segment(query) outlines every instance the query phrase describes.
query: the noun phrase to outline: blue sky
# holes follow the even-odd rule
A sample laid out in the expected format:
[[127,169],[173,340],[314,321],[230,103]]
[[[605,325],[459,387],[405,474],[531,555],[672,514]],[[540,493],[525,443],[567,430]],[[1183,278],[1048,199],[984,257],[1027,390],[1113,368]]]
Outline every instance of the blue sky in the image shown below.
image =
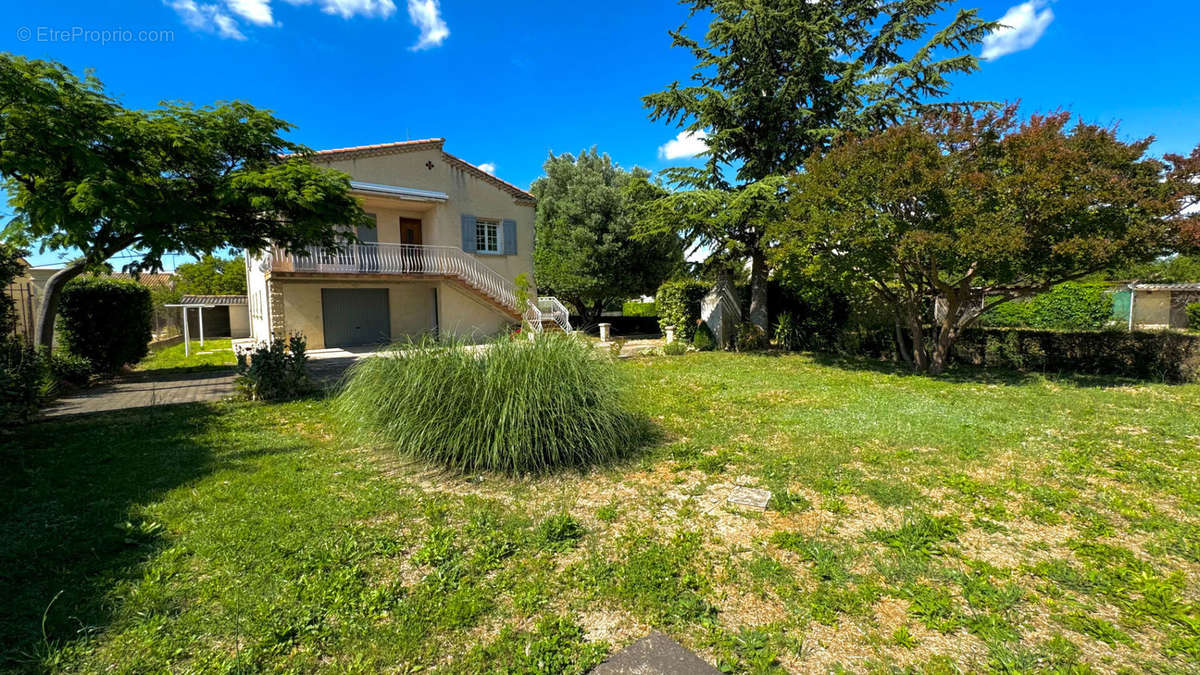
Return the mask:
[[[293,139],[316,149],[445,136],[446,150],[478,165],[490,164],[498,176],[525,188],[537,177],[548,152],[573,152],[595,145],[625,166],[639,165],[654,170],[686,162],[696,140],[676,137],[680,130],[648,120],[639,97],[689,75],[690,55],[671,47],[667,31],[686,19],[686,9],[670,0],[583,2],[536,0],[514,3],[444,0],[54,0],[38,3],[9,3],[0,21],[0,51],[61,61],[74,69],[89,67],[129,106],[149,107],[164,99],[206,103],[239,98],[272,110],[297,126]],[[986,18],[1006,17],[1014,28],[985,45],[989,59],[978,74],[960,78],[952,96],[960,99],[1021,100],[1027,112],[1065,108],[1097,123],[1120,123],[1125,137],[1158,136],[1155,152],[1187,152],[1200,141],[1200,88],[1194,85],[1195,59],[1186,55],[1200,18],[1200,4],[1190,0],[1157,0],[1134,4],[1112,0],[965,0],[958,7],[978,7]],[[33,255],[35,264],[56,263],[56,255]],[[118,33],[106,43],[102,30]]]

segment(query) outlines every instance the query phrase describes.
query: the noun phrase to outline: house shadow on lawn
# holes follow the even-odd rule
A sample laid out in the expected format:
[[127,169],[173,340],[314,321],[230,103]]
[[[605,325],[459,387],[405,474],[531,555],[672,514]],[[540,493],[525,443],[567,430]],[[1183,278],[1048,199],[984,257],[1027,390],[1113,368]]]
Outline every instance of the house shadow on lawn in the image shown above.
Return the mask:
[[106,628],[116,609],[108,594],[122,582],[140,578],[140,566],[168,543],[161,525],[136,518],[138,507],[153,503],[167,492],[212,472],[217,462],[214,444],[205,440],[205,431],[221,411],[205,404],[187,404],[41,422],[0,437],[0,598],[0,670],[32,666],[52,652]]

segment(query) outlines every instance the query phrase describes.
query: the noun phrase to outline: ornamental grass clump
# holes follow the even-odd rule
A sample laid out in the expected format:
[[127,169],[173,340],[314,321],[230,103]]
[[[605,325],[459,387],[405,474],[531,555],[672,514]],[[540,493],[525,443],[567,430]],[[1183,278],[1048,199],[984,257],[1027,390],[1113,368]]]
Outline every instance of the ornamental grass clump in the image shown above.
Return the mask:
[[542,473],[556,468],[588,466],[622,456],[641,442],[649,429],[645,420],[626,409],[626,388],[614,365],[584,341],[561,334],[545,334],[533,340],[502,338],[482,347],[428,340],[360,361],[349,372],[335,403],[338,416],[373,441],[403,454],[463,472],[492,471],[510,474]]

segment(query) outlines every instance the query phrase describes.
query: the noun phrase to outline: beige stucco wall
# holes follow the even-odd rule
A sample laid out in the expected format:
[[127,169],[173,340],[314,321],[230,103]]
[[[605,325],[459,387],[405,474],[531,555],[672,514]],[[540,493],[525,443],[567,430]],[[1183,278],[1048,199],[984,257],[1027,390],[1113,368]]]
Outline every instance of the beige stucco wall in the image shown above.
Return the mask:
[[[533,229],[535,210],[531,205],[517,204],[513,195],[467,171],[452,166],[438,149],[334,161],[318,161],[321,165],[347,172],[354,180],[386,185],[444,192],[449,196],[449,202],[432,205],[409,203],[402,206],[387,206],[397,201],[371,196],[363,198],[364,209],[377,215],[379,243],[400,243],[398,216],[422,218],[423,244],[462,247],[461,215],[501,220],[511,219],[517,222],[517,252],[514,256],[474,254],[475,258],[509,280],[524,272],[533,283],[532,251],[534,238]],[[426,168],[427,163],[433,163],[433,169]]]
[[376,280],[351,281],[301,280],[276,280],[271,283],[282,292],[285,322],[288,333],[299,331],[306,337],[310,349],[325,348],[321,288],[388,288],[391,337],[394,342],[410,337],[416,339],[433,328],[434,314],[434,289],[438,284],[431,282],[384,282]]
[[440,334],[451,335],[472,341],[481,341],[507,330],[515,321],[506,317],[455,282],[442,282],[439,286],[439,306]]
[[1171,293],[1167,291],[1146,291],[1138,290],[1134,299],[1133,320],[1135,325],[1146,328],[1164,328],[1170,325],[1170,305]]
[[250,321],[248,305],[231,305],[229,308],[230,332],[232,338],[244,338],[250,336]]

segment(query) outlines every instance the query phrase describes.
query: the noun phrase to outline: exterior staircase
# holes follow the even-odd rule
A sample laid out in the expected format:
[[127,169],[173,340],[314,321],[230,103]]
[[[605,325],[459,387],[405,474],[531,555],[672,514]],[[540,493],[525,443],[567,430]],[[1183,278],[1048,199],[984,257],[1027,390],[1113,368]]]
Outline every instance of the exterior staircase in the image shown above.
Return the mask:
[[536,332],[551,330],[571,332],[568,310],[555,298],[549,296],[522,300],[516,284],[456,247],[406,244],[355,243],[342,248],[307,247],[301,254],[274,248],[264,261],[272,273],[336,275],[382,275],[416,279],[446,279],[456,281],[502,313],[516,321],[525,321]]

